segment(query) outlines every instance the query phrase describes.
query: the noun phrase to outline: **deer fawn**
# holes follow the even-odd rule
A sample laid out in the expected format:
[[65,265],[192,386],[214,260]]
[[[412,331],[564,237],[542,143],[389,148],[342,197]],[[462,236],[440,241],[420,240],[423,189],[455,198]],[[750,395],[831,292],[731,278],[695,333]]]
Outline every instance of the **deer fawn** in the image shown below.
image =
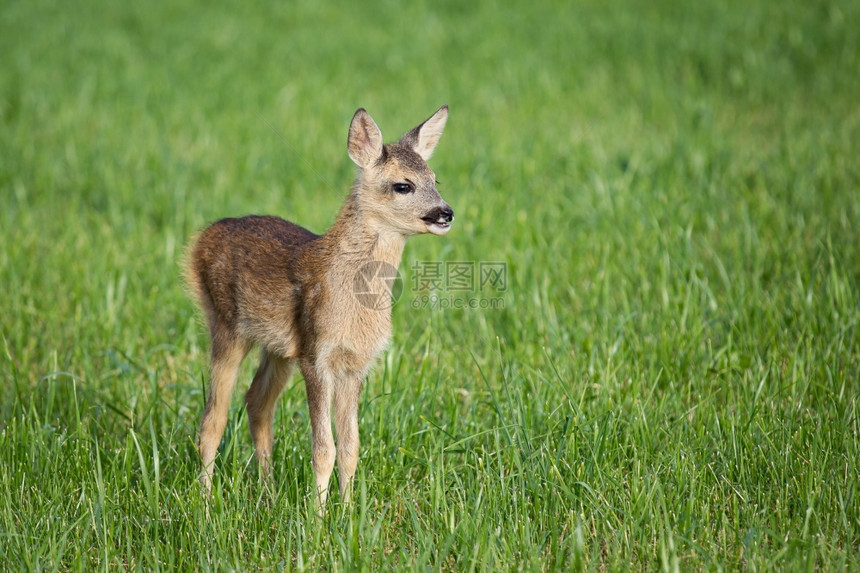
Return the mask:
[[[363,380],[374,360],[386,346],[390,336],[390,305],[368,305],[355,295],[356,280],[374,280],[373,270],[381,264],[397,269],[408,236],[423,233],[443,235],[449,231],[454,212],[437,192],[435,176],[426,164],[442,134],[448,114],[446,105],[395,143],[383,145],[382,133],[365,109],[357,109],[348,132],[348,155],[359,167],[356,181],[333,226],[321,237],[291,222],[270,215],[222,219],[204,230],[188,255],[187,278],[205,314],[211,337],[211,378],[209,396],[204,410],[198,444],[202,462],[201,481],[206,492],[210,491],[216,453],[226,425],[229,401],[241,363],[255,342],[262,347],[260,362],[245,400],[251,433],[261,474],[270,476],[275,403],[297,362],[305,379],[312,434],[312,461],[319,510],[326,501],[330,476],[337,456],[341,499],[347,502],[359,452],[358,405]],[[332,401],[337,438],[335,449],[331,424]],[[390,293],[391,282],[384,282],[386,296]]]

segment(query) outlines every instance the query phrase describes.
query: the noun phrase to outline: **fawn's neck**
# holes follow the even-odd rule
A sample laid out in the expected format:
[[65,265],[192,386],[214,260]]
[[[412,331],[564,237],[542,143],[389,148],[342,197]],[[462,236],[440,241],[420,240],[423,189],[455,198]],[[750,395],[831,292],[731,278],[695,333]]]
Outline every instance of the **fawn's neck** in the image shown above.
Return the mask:
[[332,255],[344,263],[351,265],[358,265],[371,261],[378,261],[399,267],[405,245],[406,237],[399,232],[387,229],[370,214],[362,213],[354,193],[348,197],[331,229],[327,232],[325,237]]

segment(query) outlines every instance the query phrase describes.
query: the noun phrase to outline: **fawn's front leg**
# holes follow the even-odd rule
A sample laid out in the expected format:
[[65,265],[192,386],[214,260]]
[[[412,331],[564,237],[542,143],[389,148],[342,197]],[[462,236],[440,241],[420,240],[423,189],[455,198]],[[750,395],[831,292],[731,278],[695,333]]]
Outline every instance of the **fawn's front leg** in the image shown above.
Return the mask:
[[318,369],[311,359],[304,359],[301,363],[302,373],[305,379],[312,434],[312,458],[317,496],[316,507],[320,514],[327,498],[328,486],[335,460],[336,453],[331,426],[331,404],[333,384],[331,379]]
[[349,501],[351,494],[351,483],[356,470],[359,454],[358,408],[362,382],[362,377],[353,375],[347,377],[334,389],[335,421],[337,440],[337,461],[339,473],[340,497],[345,503]]

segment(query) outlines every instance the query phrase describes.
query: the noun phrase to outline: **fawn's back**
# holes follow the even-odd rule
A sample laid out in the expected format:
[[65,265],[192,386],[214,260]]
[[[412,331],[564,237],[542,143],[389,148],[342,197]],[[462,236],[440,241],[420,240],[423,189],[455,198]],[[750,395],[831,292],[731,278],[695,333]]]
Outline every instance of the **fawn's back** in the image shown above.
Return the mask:
[[200,236],[190,256],[189,275],[211,330],[256,342],[283,356],[296,356],[299,348],[298,318],[302,307],[301,297],[306,285],[315,276],[299,262],[309,246],[319,240],[319,236],[299,226],[277,217],[267,216],[249,216],[221,220],[208,227]]

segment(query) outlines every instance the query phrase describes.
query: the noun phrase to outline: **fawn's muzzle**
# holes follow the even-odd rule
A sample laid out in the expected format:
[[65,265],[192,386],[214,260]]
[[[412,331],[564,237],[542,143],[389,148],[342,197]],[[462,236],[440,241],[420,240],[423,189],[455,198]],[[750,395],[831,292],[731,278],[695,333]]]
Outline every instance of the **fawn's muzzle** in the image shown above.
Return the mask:
[[429,232],[438,235],[442,235],[446,233],[450,230],[450,225],[454,218],[454,213],[450,206],[446,205],[442,207],[435,208],[425,215],[422,219],[425,223]]

